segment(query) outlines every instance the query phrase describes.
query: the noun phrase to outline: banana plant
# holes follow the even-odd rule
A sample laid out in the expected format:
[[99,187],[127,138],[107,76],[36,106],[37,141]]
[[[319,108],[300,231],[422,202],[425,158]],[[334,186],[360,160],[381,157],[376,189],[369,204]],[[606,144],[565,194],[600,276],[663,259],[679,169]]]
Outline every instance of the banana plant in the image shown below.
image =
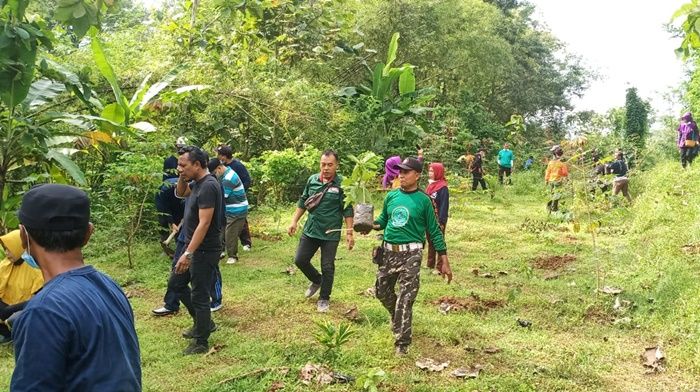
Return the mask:
[[[25,14],[31,0],[0,0],[0,24],[3,28],[0,32],[0,197],[0,230],[4,231],[13,223],[6,218],[14,207],[15,196],[7,186],[8,181],[23,183],[22,178],[27,166],[36,165],[54,172],[56,167],[61,167],[79,183],[84,182],[80,171],[67,154],[50,146],[49,140],[56,135],[71,131],[52,123],[54,115],[49,110],[62,105],[53,101],[68,92],[87,102],[90,102],[90,90],[76,77],[70,76],[57,67],[52,67],[49,61],[41,60],[37,66],[41,50],[51,50],[55,39],[46,23],[39,17],[33,16],[29,19]],[[58,0],[56,18],[79,39],[89,26],[99,25],[99,15],[111,2],[99,0]]]
[[[384,134],[379,136],[379,141],[386,138],[391,131],[393,124],[404,118],[422,116],[433,109],[423,106],[431,101],[435,96],[431,89],[416,89],[416,79],[413,65],[406,63],[399,67],[394,67],[392,63],[396,61],[399,44],[400,34],[397,32],[392,35],[388,48],[386,62],[379,62],[372,68],[367,67],[370,74],[369,85],[362,85],[355,87],[346,87],[337,92],[340,97],[351,98],[361,94],[370,96],[380,103],[378,111],[373,115],[384,123]],[[404,128],[412,131],[418,136],[422,135],[422,130],[414,126]]]
[[[125,96],[121,89],[116,75],[107,57],[97,34],[97,29],[91,27],[89,34],[91,41],[91,47],[96,65],[102,75],[108,82],[112,90],[115,101],[105,105],[99,117],[83,117],[83,119],[95,123],[98,127],[118,134],[122,132],[132,134],[136,131],[151,132],[156,131],[156,127],[144,119],[147,107],[157,96],[173,82],[177,75],[176,71],[170,72],[157,82],[152,84],[150,82],[152,75],[148,74],[141,83],[130,99]],[[204,90],[210,87],[206,85],[189,85],[173,90],[174,94],[183,94],[187,92]]]

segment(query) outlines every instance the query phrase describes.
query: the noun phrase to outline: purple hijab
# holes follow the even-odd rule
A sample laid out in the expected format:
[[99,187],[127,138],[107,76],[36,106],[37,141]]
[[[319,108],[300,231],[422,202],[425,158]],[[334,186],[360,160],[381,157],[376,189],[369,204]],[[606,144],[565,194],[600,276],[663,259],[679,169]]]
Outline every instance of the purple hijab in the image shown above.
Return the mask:
[[402,161],[400,156],[392,156],[386,160],[385,165],[385,174],[382,180],[382,185],[384,189],[390,188],[393,180],[398,176],[399,172],[398,163],[399,165]]

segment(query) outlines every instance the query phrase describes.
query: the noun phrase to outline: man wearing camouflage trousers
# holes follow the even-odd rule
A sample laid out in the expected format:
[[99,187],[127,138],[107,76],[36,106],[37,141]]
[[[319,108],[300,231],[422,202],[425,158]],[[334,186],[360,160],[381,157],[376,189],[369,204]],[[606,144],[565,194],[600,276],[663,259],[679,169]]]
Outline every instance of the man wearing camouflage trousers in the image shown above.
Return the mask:
[[[376,296],[392,316],[392,328],[395,338],[395,348],[397,356],[407,354],[412,335],[412,307],[418,293],[419,285],[420,266],[426,230],[428,231],[441,260],[440,274],[450,283],[452,278],[452,272],[448,261],[444,239],[439,227],[431,200],[428,195],[417,187],[423,165],[417,158],[407,158],[399,165],[400,171],[399,177],[401,188],[389,192],[385,199],[382,212],[374,224],[374,230],[384,230],[384,241],[380,250],[382,256],[374,258],[378,264],[376,287]],[[397,295],[395,287],[398,281],[399,290]]]

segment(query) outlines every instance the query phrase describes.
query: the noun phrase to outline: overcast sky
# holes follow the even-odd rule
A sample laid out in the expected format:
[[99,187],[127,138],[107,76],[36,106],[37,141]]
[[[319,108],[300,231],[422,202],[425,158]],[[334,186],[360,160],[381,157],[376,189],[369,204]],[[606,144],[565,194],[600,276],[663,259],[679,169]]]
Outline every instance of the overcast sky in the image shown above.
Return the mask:
[[536,18],[547,25],[557,37],[568,44],[569,50],[583,57],[585,62],[602,76],[601,80],[594,82],[581,101],[575,101],[576,110],[594,110],[605,113],[610,107],[624,106],[625,90],[630,86],[637,87],[642,97],[651,100],[654,107],[661,112],[679,111],[683,108],[670,108],[661,95],[671,87],[677,87],[684,78],[682,62],[676,58],[674,51],[680,44],[679,39],[674,39],[665,31],[664,26],[678,8],[690,0],[591,0],[585,1],[563,0],[529,0],[537,7]]

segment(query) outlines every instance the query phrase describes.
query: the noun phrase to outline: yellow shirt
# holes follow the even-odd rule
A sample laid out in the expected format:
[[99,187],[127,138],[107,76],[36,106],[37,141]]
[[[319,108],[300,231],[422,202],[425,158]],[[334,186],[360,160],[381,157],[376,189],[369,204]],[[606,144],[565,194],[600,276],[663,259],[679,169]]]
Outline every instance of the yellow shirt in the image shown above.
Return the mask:
[[545,174],[545,183],[555,183],[559,182],[568,177],[568,168],[566,164],[560,160],[554,159],[550,160],[547,166]]
[[[6,304],[12,305],[29,300],[44,284],[43,276],[40,270],[31,267],[25,261],[16,266],[10,258],[6,258],[0,262],[0,300]],[[11,252],[13,257],[18,260],[24,250],[21,245],[19,230],[15,230],[0,238],[0,240],[5,248]]]

